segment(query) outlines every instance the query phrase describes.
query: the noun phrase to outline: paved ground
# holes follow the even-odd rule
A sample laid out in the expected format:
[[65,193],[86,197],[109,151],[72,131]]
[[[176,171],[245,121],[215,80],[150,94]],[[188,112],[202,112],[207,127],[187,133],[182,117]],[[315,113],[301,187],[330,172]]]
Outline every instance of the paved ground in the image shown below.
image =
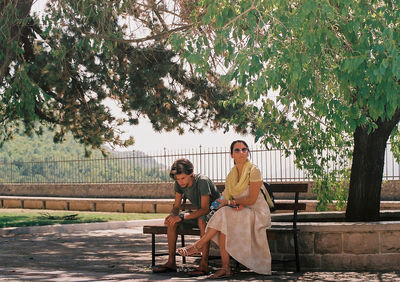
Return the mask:
[[[192,278],[187,275],[187,270],[192,269],[196,266],[197,262],[196,258],[189,258],[185,267],[180,264],[178,273],[170,274],[152,274],[151,269],[150,236],[142,234],[142,226],[145,221],[122,222],[91,224],[75,224],[64,226],[0,229],[0,241],[1,245],[0,258],[0,281],[133,281],[174,280],[185,281],[206,280],[207,276]],[[372,272],[306,272],[302,273],[282,272],[275,272],[270,276],[258,275],[249,271],[242,270],[240,273],[236,273],[231,280],[242,281],[370,281],[400,281],[400,271],[380,273]],[[218,269],[218,260],[211,263],[213,269]],[[165,238],[162,242],[163,248],[167,248]],[[157,263],[162,263],[164,258],[157,258]]]

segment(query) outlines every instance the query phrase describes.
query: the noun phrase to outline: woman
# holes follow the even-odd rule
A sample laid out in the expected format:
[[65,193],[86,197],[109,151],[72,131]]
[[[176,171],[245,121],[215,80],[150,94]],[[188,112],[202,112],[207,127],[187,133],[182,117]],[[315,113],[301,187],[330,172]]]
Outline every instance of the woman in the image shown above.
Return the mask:
[[[211,218],[207,225],[205,235],[199,240],[190,246],[178,249],[179,253],[184,256],[200,253],[203,246],[212,239],[219,247],[221,255],[222,268],[209,278],[216,278],[227,277],[231,275],[231,270],[229,266],[230,256],[248,268],[260,274],[271,274],[271,259],[269,247],[266,234],[266,228],[271,225],[270,211],[267,203],[259,190],[263,184],[262,177],[260,170],[248,160],[249,152],[248,144],[241,140],[237,140],[232,143],[230,149],[231,155],[234,160],[235,165],[231,170],[227,177],[223,194],[224,198],[219,200],[221,204],[218,210]],[[241,209],[237,208],[232,208],[232,206],[245,206]]]

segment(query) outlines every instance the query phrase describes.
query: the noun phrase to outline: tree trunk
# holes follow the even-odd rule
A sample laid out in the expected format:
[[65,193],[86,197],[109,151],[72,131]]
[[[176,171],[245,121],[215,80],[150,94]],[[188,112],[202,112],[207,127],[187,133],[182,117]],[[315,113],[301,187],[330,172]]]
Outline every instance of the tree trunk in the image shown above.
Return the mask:
[[385,150],[388,139],[392,131],[399,121],[400,117],[400,110],[397,110],[391,120],[384,121],[380,120],[377,121],[378,128],[369,133],[367,128],[358,126],[354,134],[354,146],[353,157],[350,180],[349,195],[346,212],[346,221],[374,221],[379,220],[380,210],[381,189],[383,173]]

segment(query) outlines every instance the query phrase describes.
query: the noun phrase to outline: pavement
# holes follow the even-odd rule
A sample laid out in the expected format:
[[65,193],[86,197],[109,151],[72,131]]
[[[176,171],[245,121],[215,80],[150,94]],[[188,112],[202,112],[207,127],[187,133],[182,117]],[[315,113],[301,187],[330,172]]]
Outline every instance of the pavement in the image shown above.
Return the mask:
[[[178,273],[153,274],[151,268],[151,235],[142,234],[142,226],[160,220],[139,220],[135,221],[60,225],[38,227],[6,228],[0,229],[0,241],[1,245],[0,258],[0,281],[147,281],[185,281],[208,280],[207,276],[189,277],[187,271],[195,269],[198,263],[198,258],[189,258],[184,266],[178,257]],[[228,280],[237,281],[400,281],[400,271],[386,272],[306,272],[296,273],[289,271],[273,271],[270,276],[261,275],[243,269],[235,274]],[[165,236],[160,236],[159,247],[166,250],[167,246]],[[219,260],[214,260],[210,262],[211,269],[215,271],[219,266]],[[163,257],[158,257],[155,262],[160,265],[167,259]],[[194,241],[197,237],[187,237],[187,243]]]

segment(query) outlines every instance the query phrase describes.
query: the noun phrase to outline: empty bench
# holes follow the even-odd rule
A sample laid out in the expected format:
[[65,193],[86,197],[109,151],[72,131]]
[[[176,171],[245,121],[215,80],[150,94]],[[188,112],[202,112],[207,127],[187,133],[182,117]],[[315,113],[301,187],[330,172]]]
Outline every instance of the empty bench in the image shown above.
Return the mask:
[[[293,251],[293,258],[286,258],[279,260],[273,260],[272,263],[282,263],[295,262],[297,272],[300,272],[300,265],[298,241],[298,236],[297,217],[298,211],[304,211],[306,208],[306,204],[299,201],[299,194],[308,190],[308,183],[271,183],[270,187],[273,193],[285,194],[289,194],[291,198],[279,200],[275,195],[275,200],[276,212],[290,212],[292,216],[290,224],[285,226],[276,226],[272,221],[272,226],[266,230],[267,234],[268,240],[273,240],[278,237],[283,232],[292,234],[294,246]],[[155,266],[155,257],[160,256],[167,255],[167,253],[156,253],[156,235],[162,234],[167,235],[167,227],[163,225],[145,225],[143,228],[143,234],[151,234],[152,238],[152,243],[151,247],[152,251],[152,266]],[[185,235],[195,235],[200,236],[200,230],[197,228],[188,228],[183,230],[178,229],[177,234],[181,236],[181,247],[185,246]],[[186,210],[192,208],[186,204],[185,199],[183,199],[184,202],[181,207]],[[221,193],[224,189],[224,185],[220,185],[216,185]],[[183,257],[183,263],[186,262],[185,257]]]

